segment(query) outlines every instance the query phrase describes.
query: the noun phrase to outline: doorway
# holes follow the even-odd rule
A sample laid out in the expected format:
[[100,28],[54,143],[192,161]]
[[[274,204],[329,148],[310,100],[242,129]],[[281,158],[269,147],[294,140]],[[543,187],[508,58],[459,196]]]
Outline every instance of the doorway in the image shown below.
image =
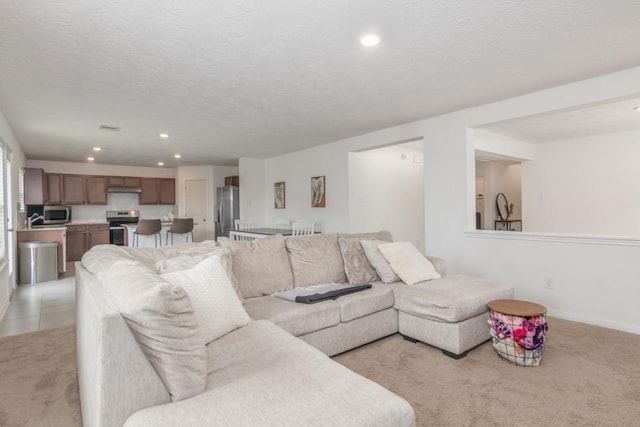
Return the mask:
[[207,210],[208,204],[207,199],[207,183],[205,179],[187,179],[185,182],[185,217],[189,218],[193,218],[194,223],[193,236],[194,242],[200,242],[209,238],[207,219]]

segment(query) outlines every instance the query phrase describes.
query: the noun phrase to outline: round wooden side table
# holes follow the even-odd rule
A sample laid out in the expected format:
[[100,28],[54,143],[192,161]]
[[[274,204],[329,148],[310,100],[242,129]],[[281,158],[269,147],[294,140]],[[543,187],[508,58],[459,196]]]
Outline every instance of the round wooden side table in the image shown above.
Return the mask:
[[492,343],[494,348],[500,357],[519,366],[537,366],[541,363],[545,339],[548,328],[546,320],[546,308],[539,304],[531,302],[518,300],[492,300],[487,305],[490,311],[490,319]]

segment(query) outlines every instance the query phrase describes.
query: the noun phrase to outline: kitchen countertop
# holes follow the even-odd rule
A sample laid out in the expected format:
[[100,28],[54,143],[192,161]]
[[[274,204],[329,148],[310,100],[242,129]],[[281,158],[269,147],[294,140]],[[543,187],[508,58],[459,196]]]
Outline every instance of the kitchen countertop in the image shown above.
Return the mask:
[[49,231],[64,230],[66,229],[66,225],[60,225],[58,226],[53,225],[49,226],[34,226],[30,229],[26,228],[19,229],[18,231],[22,232],[25,231],[29,232],[34,231]]

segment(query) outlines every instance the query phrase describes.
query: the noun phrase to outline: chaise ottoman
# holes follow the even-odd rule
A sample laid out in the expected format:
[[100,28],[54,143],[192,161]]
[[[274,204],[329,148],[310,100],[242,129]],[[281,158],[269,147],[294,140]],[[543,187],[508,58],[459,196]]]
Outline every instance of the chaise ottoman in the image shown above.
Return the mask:
[[409,285],[399,282],[390,284],[394,292],[395,306],[399,313],[399,331],[405,339],[414,342],[419,341],[440,348],[445,355],[458,359],[465,356],[469,350],[491,338],[487,326],[488,315],[487,304],[491,300],[513,298],[513,287],[481,278],[463,275],[452,275],[441,278]]

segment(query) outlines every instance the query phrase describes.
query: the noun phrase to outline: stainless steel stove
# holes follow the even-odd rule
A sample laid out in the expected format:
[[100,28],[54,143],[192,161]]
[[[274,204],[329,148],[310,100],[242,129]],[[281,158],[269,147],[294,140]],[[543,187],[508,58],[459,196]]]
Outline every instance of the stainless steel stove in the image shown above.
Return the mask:
[[137,224],[139,217],[139,210],[130,210],[128,211],[107,211],[106,216],[107,222],[109,222],[110,228],[110,244],[124,246],[126,229],[124,225],[131,224]]

